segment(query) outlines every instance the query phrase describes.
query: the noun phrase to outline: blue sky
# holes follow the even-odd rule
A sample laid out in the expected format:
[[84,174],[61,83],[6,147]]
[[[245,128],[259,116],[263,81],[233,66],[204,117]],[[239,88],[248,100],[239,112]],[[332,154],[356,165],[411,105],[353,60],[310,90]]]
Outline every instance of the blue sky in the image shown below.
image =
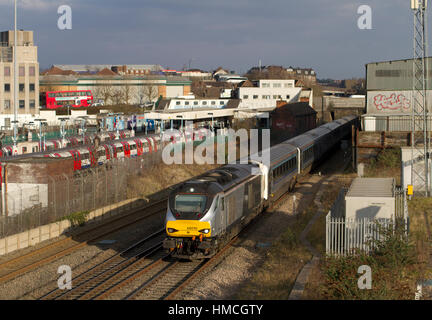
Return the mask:
[[[50,0],[18,0],[18,28],[35,31],[35,41],[39,48],[39,61],[42,68],[55,64],[160,64],[165,67],[180,69],[191,61],[191,67],[209,70],[222,66],[243,73],[262,60],[263,65],[275,65],[311,67],[317,71],[319,78],[339,78],[364,77],[366,63],[385,60],[410,58],[412,54],[412,29],[413,19],[408,0],[259,0],[68,0],[64,1]],[[0,30],[13,29],[13,0],[0,0]],[[61,30],[57,29],[58,7],[66,4],[72,8],[72,30]],[[372,30],[360,30],[357,26],[359,5],[369,5],[372,9]]]

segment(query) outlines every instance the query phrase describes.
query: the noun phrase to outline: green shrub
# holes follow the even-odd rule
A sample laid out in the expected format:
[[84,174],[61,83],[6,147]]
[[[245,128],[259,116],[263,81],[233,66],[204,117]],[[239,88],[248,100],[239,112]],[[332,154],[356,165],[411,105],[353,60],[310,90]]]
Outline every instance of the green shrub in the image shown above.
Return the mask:
[[[324,282],[320,289],[323,297],[329,299],[358,299],[362,300],[369,299],[413,299],[415,291],[415,283],[420,277],[420,264],[415,254],[415,248],[408,240],[402,225],[398,224],[387,228],[380,227],[383,235],[382,239],[369,242],[374,248],[369,255],[364,252],[359,250],[349,255],[340,257],[330,256],[326,257],[321,265],[321,270],[324,277]],[[368,265],[372,271],[372,290],[360,290],[358,287],[358,280],[361,275],[357,273],[358,268],[363,265]]]
[[401,151],[400,147],[395,149],[385,149],[380,152],[377,157],[377,162],[376,160],[375,164],[379,164],[380,166],[385,167],[396,168],[400,166],[401,158]]
[[69,220],[72,226],[81,226],[85,224],[89,211],[79,211],[81,212],[76,212],[68,215],[62,218],[61,220]]

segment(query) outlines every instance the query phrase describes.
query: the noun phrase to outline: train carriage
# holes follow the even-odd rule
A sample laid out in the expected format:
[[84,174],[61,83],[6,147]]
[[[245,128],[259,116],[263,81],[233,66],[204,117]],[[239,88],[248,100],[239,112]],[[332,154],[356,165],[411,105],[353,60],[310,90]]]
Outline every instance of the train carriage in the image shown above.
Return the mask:
[[165,223],[167,237],[163,243],[163,247],[170,252],[174,257],[186,259],[198,259],[211,257],[227,242],[239,232],[254,217],[265,208],[273,203],[294,186],[297,176],[308,173],[337,143],[351,133],[351,125],[358,125],[357,117],[348,117],[330,125],[323,126],[286,141],[269,149],[270,155],[270,164],[268,165],[259,161],[257,155],[251,155],[251,160],[243,158],[239,164],[227,165],[180,184],[170,193]]
[[271,198],[278,199],[288,190],[292,190],[296,182],[298,173],[297,162],[297,150],[294,146],[286,145],[276,145],[270,149],[270,160],[271,162],[269,170],[270,188]]
[[166,228],[169,238],[165,239],[163,246],[172,251],[174,257],[190,259],[209,257],[216,253],[218,249],[234,236],[255,216],[261,211],[262,185],[262,175],[251,175],[252,169],[259,167],[254,164],[241,165],[233,164],[216,169],[180,185],[171,193],[168,203],[168,211],[166,219]]
[[293,138],[286,141],[281,145],[289,145],[294,146],[297,150],[297,157],[298,161],[297,165],[299,174],[305,174],[309,173],[312,168],[314,160],[314,143],[313,139],[309,136],[304,134]]

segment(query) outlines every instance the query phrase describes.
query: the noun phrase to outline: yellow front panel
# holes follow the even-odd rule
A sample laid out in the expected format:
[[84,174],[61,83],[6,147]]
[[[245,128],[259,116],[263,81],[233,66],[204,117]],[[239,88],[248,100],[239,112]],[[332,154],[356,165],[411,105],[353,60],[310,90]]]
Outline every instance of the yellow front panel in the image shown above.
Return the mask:
[[[190,237],[203,235],[203,237],[211,237],[211,227],[209,222],[204,222],[196,220],[177,220],[175,221],[168,221],[166,227],[166,231],[169,236],[176,237]],[[209,233],[205,234],[198,231],[204,229],[210,229]],[[178,230],[177,232],[169,233],[168,230],[170,228]]]

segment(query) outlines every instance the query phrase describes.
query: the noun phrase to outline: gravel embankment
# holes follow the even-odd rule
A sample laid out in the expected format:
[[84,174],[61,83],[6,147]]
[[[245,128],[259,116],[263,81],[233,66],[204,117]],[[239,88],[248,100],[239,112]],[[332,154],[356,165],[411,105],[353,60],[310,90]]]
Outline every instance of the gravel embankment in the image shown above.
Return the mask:
[[116,242],[109,244],[101,244],[97,243],[86,246],[79,250],[36,269],[14,279],[4,284],[0,285],[0,299],[12,300],[17,299],[36,299],[49,292],[57,287],[57,281],[60,276],[57,272],[59,266],[64,265],[71,266],[73,277],[82,273],[119,252],[123,251],[127,247],[161,228],[162,224],[162,216],[155,216],[144,220],[131,227],[120,230],[106,238],[106,240],[116,240]]

